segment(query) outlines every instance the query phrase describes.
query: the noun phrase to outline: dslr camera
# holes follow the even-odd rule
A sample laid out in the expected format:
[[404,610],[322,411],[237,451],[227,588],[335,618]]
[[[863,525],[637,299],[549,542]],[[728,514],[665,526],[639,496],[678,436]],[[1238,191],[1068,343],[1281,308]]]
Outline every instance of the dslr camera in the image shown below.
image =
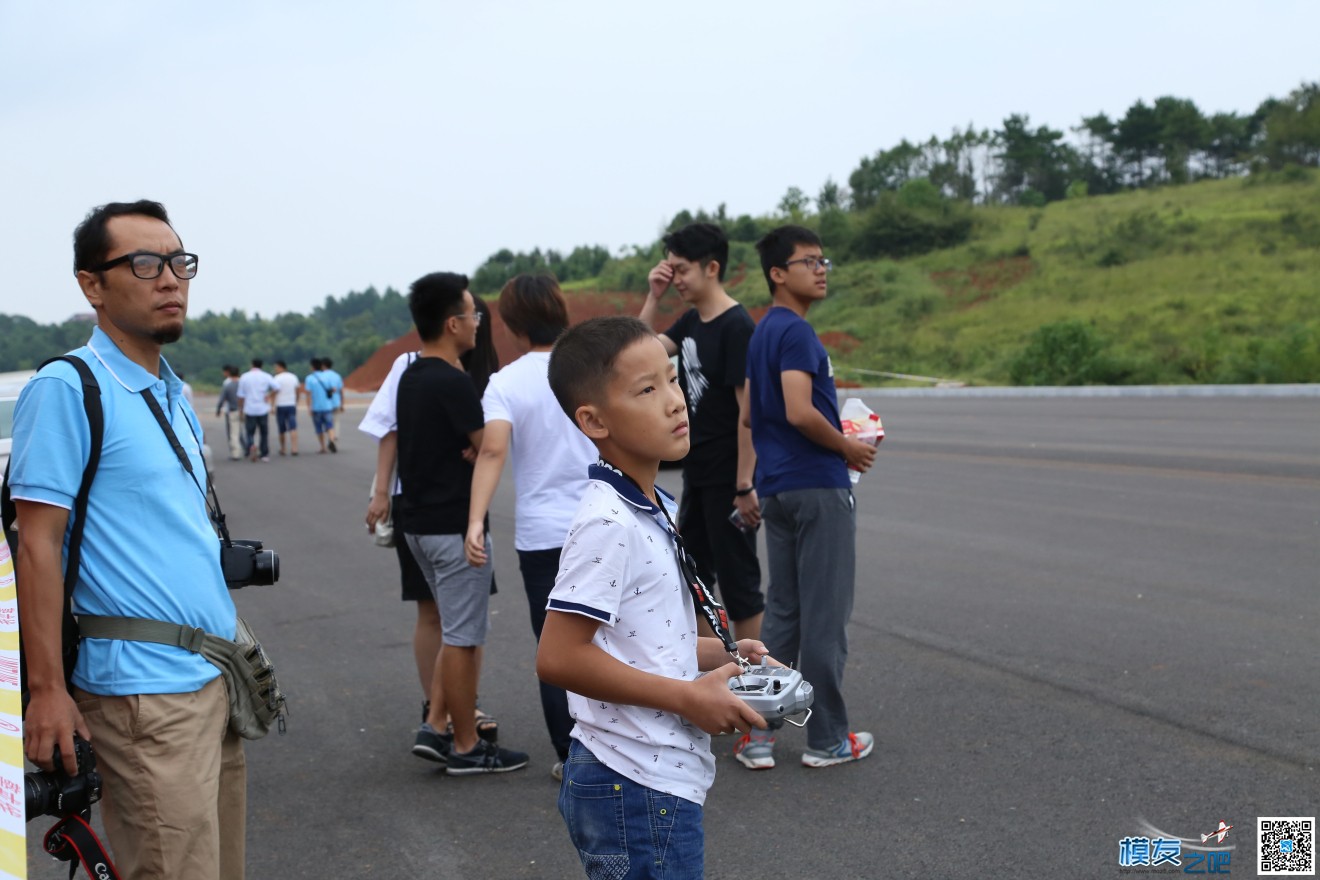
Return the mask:
[[223,573],[227,586],[231,590],[253,585],[262,586],[275,584],[279,577],[279,557],[273,550],[263,550],[263,542],[255,540],[235,539],[227,543],[222,540],[220,548],[220,559]]
[[84,813],[102,797],[102,782],[100,774],[96,772],[94,754],[90,743],[75,736],[74,743],[78,772],[71,776],[65,772],[58,744],[53,751],[53,771],[35,771],[24,775],[26,814],[28,822],[39,815],[48,815],[59,818]]

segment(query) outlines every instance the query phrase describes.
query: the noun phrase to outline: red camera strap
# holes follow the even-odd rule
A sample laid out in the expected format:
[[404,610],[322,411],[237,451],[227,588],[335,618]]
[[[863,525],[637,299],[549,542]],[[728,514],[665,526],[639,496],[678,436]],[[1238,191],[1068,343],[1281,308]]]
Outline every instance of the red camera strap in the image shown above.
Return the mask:
[[91,880],[121,880],[104,847],[86,820],[80,815],[74,814],[65,817],[55,824],[46,834],[43,840],[44,850],[57,860],[70,862],[70,880],[76,875],[77,866],[81,863]]

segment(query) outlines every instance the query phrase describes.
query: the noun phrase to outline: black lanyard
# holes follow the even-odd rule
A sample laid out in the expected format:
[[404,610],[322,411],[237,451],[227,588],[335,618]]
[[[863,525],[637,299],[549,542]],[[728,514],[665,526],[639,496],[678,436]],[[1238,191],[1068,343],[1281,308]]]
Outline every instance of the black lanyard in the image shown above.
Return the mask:
[[[150,389],[143,389],[140,393],[165,435],[176,457],[201,493],[208,510],[208,514],[219,531],[225,543],[229,544],[230,540],[225,521],[209,472],[205,470],[205,460],[203,456],[203,466],[206,478],[206,489],[203,489],[196,475],[190,459],[183,448],[154,395]],[[201,450],[201,444],[189,421],[189,429]]]
[[[726,649],[735,658],[739,657],[738,647],[731,634],[726,610],[713,596],[701,580],[695,565],[688,555],[682,539],[657,490],[657,504],[665,519],[675,546],[680,576],[687,585],[694,602]],[[637,482],[616,467],[605,463],[611,470],[621,474],[645,496]]]

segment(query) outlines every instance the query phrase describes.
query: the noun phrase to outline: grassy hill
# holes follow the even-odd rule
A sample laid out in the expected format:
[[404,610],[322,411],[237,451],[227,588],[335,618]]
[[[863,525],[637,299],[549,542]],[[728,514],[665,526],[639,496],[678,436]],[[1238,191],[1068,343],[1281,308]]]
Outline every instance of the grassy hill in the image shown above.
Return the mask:
[[[829,340],[843,379],[854,368],[948,377],[979,384],[1320,382],[1320,173],[1294,168],[1284,173],[1068,200],[1041,207],[977,207],[974,232],[969,243],[908,259],[853,262],[839,265],[831,277],[830,297],[811,311],[810,320]],[[735,272],[729,290],[751,308],[770,301],[758,266]]]

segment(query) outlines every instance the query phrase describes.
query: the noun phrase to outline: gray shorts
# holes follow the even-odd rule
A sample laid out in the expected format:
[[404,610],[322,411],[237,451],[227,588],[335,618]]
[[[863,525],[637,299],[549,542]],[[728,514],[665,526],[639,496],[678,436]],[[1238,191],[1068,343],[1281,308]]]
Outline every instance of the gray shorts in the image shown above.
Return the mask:
[[486,536],[487,563],[482,568],[474,568],[467,561],[464,550],[465,535],[422,535],[406,534],[406,539],[436,601],[442,624],[443,644],[460,647],[484,645],[489,626],[488,611],[493,569],[490,536]]

